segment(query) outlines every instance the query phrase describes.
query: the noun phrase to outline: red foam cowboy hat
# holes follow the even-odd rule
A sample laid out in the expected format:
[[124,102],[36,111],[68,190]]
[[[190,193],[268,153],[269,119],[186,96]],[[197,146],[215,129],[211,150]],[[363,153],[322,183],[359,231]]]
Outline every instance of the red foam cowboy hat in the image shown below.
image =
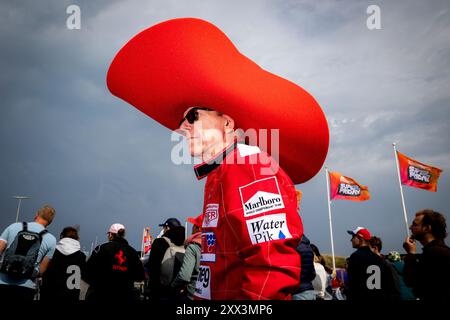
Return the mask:
[[[207,107],[227,114],[235,120],[236,128],[246,129],[279,129],[279,164],[296,184],[309,180],[320,170],[326,157],[329,143],[329,133],[326,119],[320,106],[310,94],[296,84],[264,70],[248,58],[241,54],[223,32],[209,22],[193,18],[180,18],[166,21],[155,25],[141,32],[134,37],[118,52],[109,69],[107,79],[108,88],[113,94],[129,103],[170,130],[176,130],[185,110],[189,107],[196,106]],[[260,145],[264,151],[272,152],[270,135],[266,147]]]

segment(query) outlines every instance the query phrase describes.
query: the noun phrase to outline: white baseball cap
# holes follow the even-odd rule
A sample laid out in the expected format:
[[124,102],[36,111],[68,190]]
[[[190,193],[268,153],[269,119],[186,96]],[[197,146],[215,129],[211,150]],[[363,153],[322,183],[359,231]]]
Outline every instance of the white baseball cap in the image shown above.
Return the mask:
[[117,234],[119,230],[123,229],[124,230],[125,230],[125,226],[119,223],[114,223],[116,224],[111,225],[111,227],[110,227],[108,232],[113,234]]

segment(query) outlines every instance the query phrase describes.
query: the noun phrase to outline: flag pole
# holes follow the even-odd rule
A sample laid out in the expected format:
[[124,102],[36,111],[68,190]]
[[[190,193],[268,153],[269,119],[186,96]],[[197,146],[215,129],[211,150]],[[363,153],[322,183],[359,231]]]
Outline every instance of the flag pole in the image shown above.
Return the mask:
[[396,162],[398,178],[400,191],[401,196],[402,204],[403,211],[405,224],[406,228],[406,233],[408,237],[410,236],[409,229],[409,224],[408,224],[406,208],[404,198],[401,181],[400,170],[398,158],[397,154],[396,143],[394,143],[396,142],[392,143],[394,151],[394,154]]
[[335,259],[334,247],[333,234],[332,226],[331,209],[330,190],[328,169],[329,168],[325,167],[325,173],[327,189],[327,196],[329,220],[329,225],[331,242],[332,256],[333,272],[333,276],[337,275],[336,274]]

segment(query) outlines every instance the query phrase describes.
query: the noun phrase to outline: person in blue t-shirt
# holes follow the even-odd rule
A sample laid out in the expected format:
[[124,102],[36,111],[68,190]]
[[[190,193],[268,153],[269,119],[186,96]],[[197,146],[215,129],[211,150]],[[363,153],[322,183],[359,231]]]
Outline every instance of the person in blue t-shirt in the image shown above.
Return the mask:
[[[36,285],[34,277],[23,279],[17,279],[13,278],[6,273],[0,272],[0,301],[7,300],[33,300],[36,289]],[[52,257],[56,246],[56,238],[48,232],[43,234],[41,243],[35,265],[35,275],[41,275],[45,272]],[[50,225],[54,218],[55,214],[55,209],[49,206],[44,206],[38,210],[33,221],[26,224],[28,231],[39,233],[46,229]],[[18,222],[10,225],[4,230],[0,237],[0,256],[12,245],[17,235],[24,227],[24,223]]]

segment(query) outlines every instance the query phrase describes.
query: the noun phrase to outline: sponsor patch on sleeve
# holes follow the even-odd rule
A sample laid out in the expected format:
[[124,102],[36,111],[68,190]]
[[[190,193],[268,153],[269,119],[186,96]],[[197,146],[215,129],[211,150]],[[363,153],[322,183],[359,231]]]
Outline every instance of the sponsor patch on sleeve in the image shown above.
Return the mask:
[[209,266],[204,266],[200,265],[199,270],[199,274],[196,282],[196,286],[194,295],[200,298],[210,300],[211,298],[210,289],[211,271]]
[[248,231],[252,244],[257,244],[269,241],[277,240],[282,239],[292,238],[287,226],[286,217],[286,213],[281,213],[279,214],[274,214],[256,218],[252,219],[246,221]]
[[217,227],[218,220],[219,214],[219,204],[212,203],[206,205],[202,227]]
[[263,213],[274,210],[284,208],[284,204],[276,177],[271,177],[259,180],[258,180],[239,188],[240,195],[245,217]]
[[200,261],[203,262],[215,262],[216,260],[216,237],[214,233],[212,232],[203,232],[202,235],[201,256]]

